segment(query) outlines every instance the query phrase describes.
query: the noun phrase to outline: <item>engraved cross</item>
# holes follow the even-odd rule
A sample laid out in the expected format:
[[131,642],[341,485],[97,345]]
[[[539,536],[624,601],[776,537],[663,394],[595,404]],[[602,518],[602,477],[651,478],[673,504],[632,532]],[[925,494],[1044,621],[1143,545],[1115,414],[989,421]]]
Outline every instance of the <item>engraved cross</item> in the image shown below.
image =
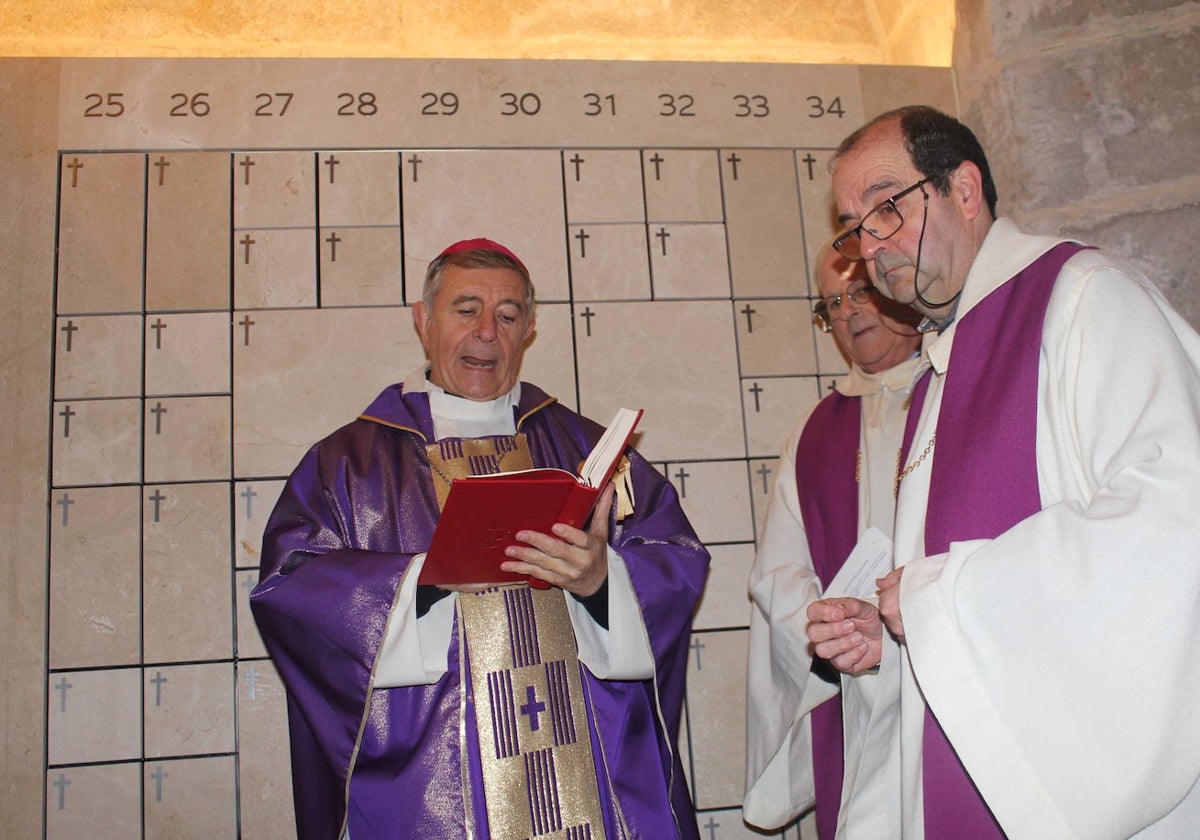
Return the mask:
[[151,777],[156,783],[156,802],[162,802],[162,794],[163,780],[169,777],[168,773],[162,769],[161,764],[152,775],[151,773]]
[[66,343],[65,352],[72,352],[72,345],[73,333],[80,329],[78,326],[74,325],[73,320],[68,320],[64,326],[59,329],[66,333]]
[[812,181],[814,177],[813,166],[816,162],[816,160],[810,152],[805,157],[800,160],[807,165],[808,180]]
[[654,165],[655,173],[655,181],[661,180],[661,165],[665,160],[657,151],[649,160]]
[[748,302],[745,307],[740,312],[746,316],[747,328],[747,333],[753,333],[753,329],[752,316],[757,313],[757,310],[752,307]]
[[64,418],[64,438],[69,437],[69,432],[70,418],[76,415],[78,413],[72,410],[69,404],[64,407],[64,409],[58,415]]
[[748,389],[750,393],[754,395],[755,411],[757,413],[761,412],[760,396],[765,390],[756,382],[754,382],[752,387]]
[[245,315],[242,320],[238,322],[238,325],[243,327],[244,331],[244,346],[249,346],[249,341],[250,327],[256,324],[249,315]]
[[155,435],[161,435],[162,417],[165,413],[168,413],[168,409],[163,406],[161,402],[157,402],[154,408],[150,409],[151,413],[155,415]]
[[161,671],[157,671],[155,677],[149,681],[155,686],[155,706],[157,707],[161,706],[162,685],[168,682],[168,679],[162,675]]
[[248,265],[250,261],[250,246],[256,244],[256,240],[251,237],[249,233],[248,233],[238,242],[244,246],[244,264]]
[[67,528],[68,522],[68,508],[76,502],[65,492],[56,503],[62,507],[62,526]]
[[59,773],[58,777],[52,783],[54,787],[58,789],[58,804],[57,809],[61,811],[65,809],[65,793],[66,787],[70,785],[71,781],[66,777],[65,773]]
[[764,462],[756,472],[762,478],[763,490],[763,494],[769,492],[769,481],[770,477],[773,473],[773,470]]
[[736,153],[732,153],[726,160],[731,166],[733,180],[738,180],[738,165],[742,159]]
[[148,500],[153,503],[153,522],[157,524],[160,520],[160,516],[161,502],[165,501],[168,497],[162,494],[159,488],[156,488],[154,494],[148,497]]
[[155,350],[161,350],[162,331],[169,326],[159,317],[150,327],[156,331],[155,346]]
[[673,476],[678,480],[680,496],[682,498],[686,498],[686,479],[692,476],[681,466],[678,472]]
[[251,485],[246,485],[244,491],[240,494],[246,501],[246,519],[252,519],[252,501],[258,494],[253,489]]
[[662,256],[667,256],[667,240],[671,235],[669,231],[664,227],[662,227],[654,234],[660,241]]
[[60,677],[60,681],[54,686],[55,690],[61,692],[60,699],[60,713],[66,713],[66,707],[67,691],[74,686],[70,683],[64,677]]

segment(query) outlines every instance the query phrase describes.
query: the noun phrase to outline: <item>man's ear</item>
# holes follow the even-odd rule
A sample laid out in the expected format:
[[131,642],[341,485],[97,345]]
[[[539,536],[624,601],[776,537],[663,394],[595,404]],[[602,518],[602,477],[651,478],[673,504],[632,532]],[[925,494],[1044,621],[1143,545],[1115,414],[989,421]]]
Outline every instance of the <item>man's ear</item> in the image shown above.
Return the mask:
[[528,341],[535,331],[536,325],[536,313],[530,315],[523,337],[523,341]]
[[950,195],[962,209],[965,217],[972,221],[988,208],[983,194],[982,175],[977,165],[970,161],[963,161],[953,173],[951,179]]
[[412,315],[414,327],[420,339],[423,349],[427,350],[426,331],[426,325],[428,318],[428,314],[423,302],[419,301],[412,306]]

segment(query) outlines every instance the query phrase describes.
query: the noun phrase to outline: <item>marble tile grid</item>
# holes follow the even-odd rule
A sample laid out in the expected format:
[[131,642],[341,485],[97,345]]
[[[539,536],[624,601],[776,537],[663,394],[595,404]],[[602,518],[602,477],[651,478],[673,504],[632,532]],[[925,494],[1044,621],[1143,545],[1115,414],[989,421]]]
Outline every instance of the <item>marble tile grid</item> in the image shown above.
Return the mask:
[[[47,837],[293,837],[284,693],[249,616],[247,597],[256,580],[261,531],[285,477],[311,443],[356,415],[378,391],[422,362],[409,311],[430,258],[455,239],[484,235],[511,246],[530,266],[541,305],[523,376],[602,423],[621,405],[646,409],[638,448],[670,478],[714,560],[696,625],[681,748],[705,838],[756,837],[741,822],[745,645],[749,610],[745,584],[782,440],[846,367],[829,339],[811,326],[810,257],[831,232],[827,148],[659,148],[588,148],[61,152],[53,375],[45,798]],[[808,836],[804,823],[781,836]]]

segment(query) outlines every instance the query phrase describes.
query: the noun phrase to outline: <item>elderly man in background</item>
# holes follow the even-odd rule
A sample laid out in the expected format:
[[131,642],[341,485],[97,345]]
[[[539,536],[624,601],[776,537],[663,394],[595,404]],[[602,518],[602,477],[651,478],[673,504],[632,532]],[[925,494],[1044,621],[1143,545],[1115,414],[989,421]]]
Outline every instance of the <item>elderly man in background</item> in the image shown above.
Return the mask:
[[[832,336],[850,363],[850,372],[800,423],[785,447],[749,583],[754,606],[751,619],[747,727],[747,789],[743,813],[747,822],[767,829],[787,825],[815,801],[819,839],[884,840],[899,833],[898,758],[894,721],[878,718],[873,700],[879,680],[896,679],[895,661],[886,671],[872,670],[839,679],[827,663],[813,657],[807,634],[807,607],[821,596],[865,531],[875,540],[890,540],[893,525],[895,464],[919,357],[920,336],[914,327],[915,313],[879,296],[860,263],[848,262],[827,245],[820,252],[814,271],[820,298],[814,309],[819,325]],[[875,633],[881,633],[874,603],[846,601],[874,620]],[[898,650],[893,642],[886,657],[894,660]]]

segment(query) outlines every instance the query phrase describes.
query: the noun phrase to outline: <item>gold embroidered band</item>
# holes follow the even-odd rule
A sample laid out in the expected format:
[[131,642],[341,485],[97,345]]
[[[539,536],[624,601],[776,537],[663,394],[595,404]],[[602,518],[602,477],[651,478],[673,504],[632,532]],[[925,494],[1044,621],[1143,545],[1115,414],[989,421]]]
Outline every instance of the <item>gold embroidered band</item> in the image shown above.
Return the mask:
[[[605,836],[574,634],[562,589],[535,590],[523,583],[472,593],[459,592],[458,608],[465,639],[490,834],[492,840],[526,840],[530,838],[561,840],[605,840]],[[474,439],[448,438],[426,447],[440,506],[444,505],[453,478],[530,469],[533,465],[525,434]],[[464,770],[464,793],[471,792]]]
[[605,836],[575,640],[562,589],[535,590],[523,583],[460,594],[458,603],[466,637],[473,700],[475,708],[490,836],[496,840],[551,838],[558,840],[603,840]]

